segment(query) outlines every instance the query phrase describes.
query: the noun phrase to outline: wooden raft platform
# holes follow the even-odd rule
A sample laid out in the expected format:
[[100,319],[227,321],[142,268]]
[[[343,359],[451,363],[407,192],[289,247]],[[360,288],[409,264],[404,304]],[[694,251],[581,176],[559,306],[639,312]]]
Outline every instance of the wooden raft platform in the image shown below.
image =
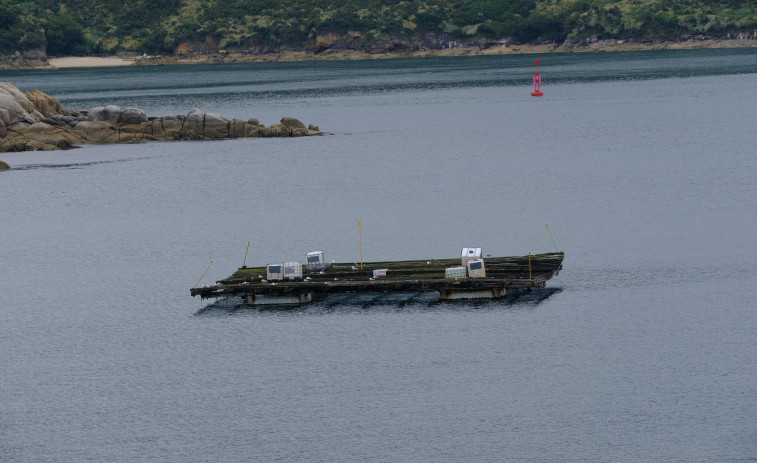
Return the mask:
[[[508,290],[535,288],[541,288],[561,270],[564,252],[557,252],[517,257],[485,257],[486,277],[453,279],[445,278],[445,269],[461,265],[460,259],[400,261],[364,263],[361,271],[359,263],[329,263],[321,271],[307,271],[303,265],[302,280],[270,282],[266,280],[266,267],[242,267],[229,277],[210,286],[191,288],[191,295],[206,298],[243,297],[248,304],[283,303],[300,303],[309,302],[313,295],[341,293],[390,292],[410,292],[439,291],[441,299],[478,298],[496,298],[505,296]],[[374,277],[374,270],[386,269],[386,276]]]

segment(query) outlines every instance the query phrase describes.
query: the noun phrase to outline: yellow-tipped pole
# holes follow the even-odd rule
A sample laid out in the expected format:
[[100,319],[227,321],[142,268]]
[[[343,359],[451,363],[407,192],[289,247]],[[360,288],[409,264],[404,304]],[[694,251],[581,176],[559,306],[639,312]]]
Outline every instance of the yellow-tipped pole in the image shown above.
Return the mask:
[[553,242],[553,246],[554,245],[557,252],[559,252],[559,250],[551,233],[551,231],[549,228],[548,224],[545,224],[549,234]]
[[362,221],[358,219],[359,234],[360,246],[360,250],[361,272],[363,269],[363,263],[362,244]]
[[250,243],[250,241],[248,241],[248,243],[244,258],[242,268],[246,268],[246,258],[248,254]]
[[528,254],[529,270],[529,280],[532,280],[531,262],[531,253],[529,250]]
[[212,264],[214,262],[211,260],[209,264],[203,273],[200,278],[194,286],[193,288],[196,288],[199,284],[202,279]]

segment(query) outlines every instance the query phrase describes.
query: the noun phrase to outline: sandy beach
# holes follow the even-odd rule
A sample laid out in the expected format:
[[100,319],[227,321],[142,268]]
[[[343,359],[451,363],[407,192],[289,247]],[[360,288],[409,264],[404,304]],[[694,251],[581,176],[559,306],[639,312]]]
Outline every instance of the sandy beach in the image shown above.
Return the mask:
[[52,58],[47,61],[52,66],[59,69],[64,68],[98,67],[130,66],[134,60],[115,57],[63,57],[59,58]]

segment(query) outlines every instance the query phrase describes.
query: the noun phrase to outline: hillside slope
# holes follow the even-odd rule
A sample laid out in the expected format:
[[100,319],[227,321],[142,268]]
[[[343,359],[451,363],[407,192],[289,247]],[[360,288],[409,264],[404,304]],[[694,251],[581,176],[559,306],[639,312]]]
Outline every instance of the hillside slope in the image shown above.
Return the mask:
[[332,48],[341,49],[391,51],[400,48],[441,48],[462,44],[557,42],[591,39],[660,39],[695,35],[722,36],[729,34],[753,37],[757,34],[757,2],[733,0],[447,0],[340,0],[178,0],[115,2],[111,0],[42,0],[33,2],[18,0],[0,0],[0,55],[25,54],[54,56],[104,54],[123,52],[162,54],[210,53],[221,50],[251,53],[263,53],[292,50],[319,51]]

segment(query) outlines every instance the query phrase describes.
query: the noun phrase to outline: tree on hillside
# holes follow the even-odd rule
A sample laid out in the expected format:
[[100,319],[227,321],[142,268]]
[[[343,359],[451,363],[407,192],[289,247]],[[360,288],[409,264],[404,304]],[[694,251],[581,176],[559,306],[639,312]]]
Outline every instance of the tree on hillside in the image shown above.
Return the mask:
[[44,47],[45,40],[42,27],[42,21],[38,16],[38,6],[31,2],[20,2],[16,0],[0,0],[0,55],[39,49]]
[[54,18],[48,21],[45,30],[45,35],[47,42],[47,54],[52,56],[71,55],[82,55],[86,53],[87,49],[86,47],[87,43],[81,26],[69,15],[63,15]]

